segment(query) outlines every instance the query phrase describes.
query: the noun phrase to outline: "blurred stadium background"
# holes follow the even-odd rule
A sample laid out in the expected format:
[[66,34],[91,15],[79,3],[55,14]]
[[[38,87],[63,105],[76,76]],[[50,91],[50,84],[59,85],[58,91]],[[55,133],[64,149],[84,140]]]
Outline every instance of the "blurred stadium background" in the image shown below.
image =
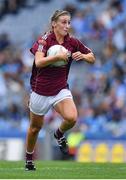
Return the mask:
[[61,121],[61,117],[52,110],[47,114],[44,127],[39,134],[39,139],[36,148],[35,155],[35,159],[50,160],[69,159],[84,162],[126,162],[126,73],[126,0],[65,0],[61,1],[57,0],[0,0],[0,103],[0,160],[23,160],[25,151],[25,141],[26,133],[29,122],[29,111],[27,105],[29,97],[30,88],[29,81],[33,60],[33,56],[30,54],[29,49],[38,36],[48,30],[49,24],[49,18],[56,9],[65,9],[71,12],[72,18],[71,24],[72,28],[72,33],[92,49],[96,57],[96,62],[93,66],[83,62],[73,63],[69,78],[69,82],[79,114],[77,125],[67,135],[71,155],[69,158],[62,155],[57,147],[56,143],[53,138],[53,132],[58,126]]

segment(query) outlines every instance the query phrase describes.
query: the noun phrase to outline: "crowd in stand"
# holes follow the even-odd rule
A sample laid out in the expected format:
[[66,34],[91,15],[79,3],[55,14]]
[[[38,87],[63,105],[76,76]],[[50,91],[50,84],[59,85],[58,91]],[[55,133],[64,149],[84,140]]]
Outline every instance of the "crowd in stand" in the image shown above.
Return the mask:
[[9,14],[11,14],[15,15],[19,13],[20,11],[20,9],[27,8],[34,8],[37,4],[39,2],[48,2],[51,0],[29,0],[31,1],[25,0],[1,0],[0,3],[0,19]]
[[21,8],[26,6],[26,1],[28,0],[2,0],[0,3],[0,18],[1,18],[7,14],[17,14]]
[[[72,19],[71,23],[72,27],[72,34],[80,38],[85,44],[92,49],[96,57],[96,62],[93,66],[82,62],[72,65],[78,69],[83,66],[83,71],[80,79],[76,79],[76,74],[73,74],[72,80],[70,80],[70,84],[78,110],[79,115],[78,120],[78,130],[87,138],[121,138],[126,138],[126,22],[126,0],[110,0],[102,1],[98,0],[82,1],[77,1],[78,6],[71,4],[66,4],[65,9],[70,11],[72,15]],[[10,40],[7,34],[0,34],[0,41],[0,99],[1,103],[0,110],[0,129],[5,128],[5,121],[6,123],[6,128],[15,128],[25,131],[28,121],[28,108],[27,106],[29,90],[30,92],[29,80],[32,62],[27,64],[24,59],[24,55],[21,49],[10,42]],[[47,123],[49,123],[51,128],[55,128],[56,124],[53,120],[57,118],[59,122],[60,117],[52,111],[47,116]]]
[[110,1],[103,1],[101,4],[100,1],[92,1],[92,3],[87,2],[87,6],[84,8],[80,6],[80,9],[77,9],[73,15],[72,24],[74,32],[83,41],[87,43],[89,47],[93,49],[96,55],[96,63],[93,67],[89,67],[89,70],[84,79],[83,91],[81,92],[80,97],[81,101],[79,111],[79,122],[81,127],[88,137],[100,138],[105,137],[109,138],[112,137],[122,137],[126,136],[126,85],[126,77],[125,73],[126,63],[126,23],[125,25],[126,17],[126,0],[119,1],[119,0],[114,1],[112,0]]

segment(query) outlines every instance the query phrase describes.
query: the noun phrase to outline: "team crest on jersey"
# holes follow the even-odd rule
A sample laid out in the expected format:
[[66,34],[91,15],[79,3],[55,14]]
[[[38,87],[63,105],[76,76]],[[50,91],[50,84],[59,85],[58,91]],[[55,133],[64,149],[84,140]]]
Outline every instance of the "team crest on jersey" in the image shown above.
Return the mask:
[[42,52],[44,45],[46,45],[46,40],[49,34],[49,32],[46,32],[43,36],[42,35],[38,41],[39,46],[38,47],[38,51]]

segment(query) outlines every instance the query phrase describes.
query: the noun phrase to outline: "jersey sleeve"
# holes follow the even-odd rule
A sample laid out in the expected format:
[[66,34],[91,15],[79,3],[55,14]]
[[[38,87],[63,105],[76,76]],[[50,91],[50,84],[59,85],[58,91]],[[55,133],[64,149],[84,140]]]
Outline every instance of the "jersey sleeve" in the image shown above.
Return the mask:
[[77,39],[77,51],[79,51],[84,54],[87,54],[92,52],[91,49],[84,45],[81,41]]
[[46,53],[47,49],[47,38],[46,34],[43,36],[38,38],[38,39],[33,45],[30,49],[30,51],[34,56],[37,51]]

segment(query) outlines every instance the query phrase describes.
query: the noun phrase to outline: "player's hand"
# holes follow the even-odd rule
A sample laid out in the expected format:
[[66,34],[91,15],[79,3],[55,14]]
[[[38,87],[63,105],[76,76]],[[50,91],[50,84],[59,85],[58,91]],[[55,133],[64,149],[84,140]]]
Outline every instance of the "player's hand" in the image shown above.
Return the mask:
[[57,57],[59,60],[68,61],[68,51],[64,51],[63,52],[62,47],[60,51],[57,55]]
[[83,59],[83,55],[80,51],[76,51],[78,52],[72,53],[72,58],[76,60],[77,61],[82,60]]

